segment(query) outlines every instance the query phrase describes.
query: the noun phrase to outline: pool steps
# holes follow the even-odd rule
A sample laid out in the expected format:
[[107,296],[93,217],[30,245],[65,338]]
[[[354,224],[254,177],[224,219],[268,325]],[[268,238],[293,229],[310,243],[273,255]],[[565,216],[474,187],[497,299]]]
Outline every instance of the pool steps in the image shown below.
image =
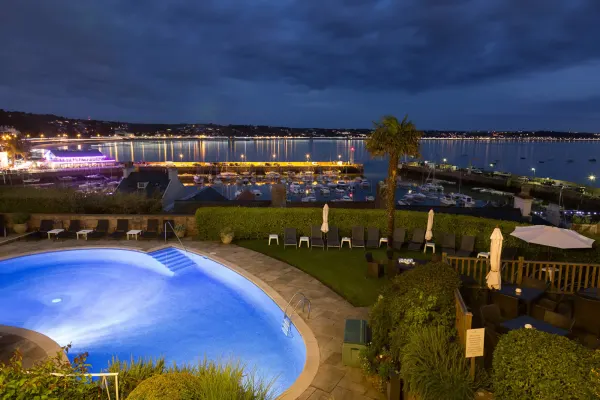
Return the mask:
[[186,269],[190,267],[193,267],[197,264],[182,252],[174,248],[170,247],[163,249],[159,250],[148,253],[152,257],[167,267],[170,271],[174,272],[178,272]]

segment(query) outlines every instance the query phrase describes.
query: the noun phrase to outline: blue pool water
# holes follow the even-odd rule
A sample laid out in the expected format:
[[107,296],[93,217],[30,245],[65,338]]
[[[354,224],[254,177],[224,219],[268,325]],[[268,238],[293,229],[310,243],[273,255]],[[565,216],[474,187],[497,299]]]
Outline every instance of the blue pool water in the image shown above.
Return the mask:
[[196,264],[175,272],[147,254],[133,251],[110,249],[93,249],[44,253],[0,261],[0,324],[13,325],[42,332],[63,346],[72,342],[71,356],[87,351],[94,371],[105,369],[113,355],[127,360],[131,357],[165,357],[168,363],[191,363],[206,358],[224,361],[232,359],[239,360],[249,368],[256,368],[258,375],[268,379],[276,378],[274,393],[280,393],[294,382],[304,367],[306,350],[302,337],[293,326],[289,337],[283,333],[281,327],[283,312],[262,290],[235,272],[209,259],[187,253]]

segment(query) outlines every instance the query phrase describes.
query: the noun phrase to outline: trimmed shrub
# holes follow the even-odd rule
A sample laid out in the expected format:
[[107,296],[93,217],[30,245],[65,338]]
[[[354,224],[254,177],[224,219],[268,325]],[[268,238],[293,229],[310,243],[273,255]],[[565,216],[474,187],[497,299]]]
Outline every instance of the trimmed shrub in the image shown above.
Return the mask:
[[8,189],[0,189],[0,210],[7,213],[15,212],[34,213],[58,213],[101,214],[153,214],[162,212],[162,203],[159,197],[149,197],[135,193],[128,194],[116,193],[112,195],[91,193],[83,193],[68,189],[44,189],[22,188],[12,188]]
[[[199,238],[203,240],[219,240],[220,229],[228,226],[234,228],[237,239],[266,239],[271,232],[283,235],[284,227],[295,227],[300,235],[310,236],[310,226],[322,224],[322,208],[261,208],[239,207],[201,207],[196,212],[196,219]],[[505,246],[524,247],[526,243],[508,235],[518,223],[458,215],[437,213],[434,220],[434,238],[441,246],[442,232],[456,233],[458,241],[464,235],[475,235],[477,248],[483,250],[489,249],[491,233],[496,226],[500,227],[505,235]],[[350,236],[352,227],[359,225],[379,228],[383,234],[387,226],[385,210],[359,210],[334,208],[329,211],[329,225],[337,226],[342,236]],[[415,228],[426,228],[428,214],[424,212],[408,211],[396,211],[395,218],[396,227],[406,228],[409,236]]]
[[454,329],[454,292],[460,285],[460,280],[457,273],[445,263],[430,263],[399,275],[393,281],[385,290],[371,310],[369,319],[372,332],[372,341],[362,353],[362,368],[367,372],[377,372],[382,378],[387,379],[390,372],[399,370],[400,361],[405,347],[409,341],[411,332],[417,332],[427,326],[431,325],[445,327],[448,334],[446,340],[452,340]]
[[567,338],[532,329],[519,329],[502,336],[494,352],[493,363],[493,384],[495,398],[500,400],[525,399],[543,399],[547,400],[574,399],[589,399],[596,398],[594,392],[598,390],[596,374],[600,366],[600,359],[594,352]]
[[200,384],[202,379],[189,373],[178,372],[155,375],[143,381],[131,392],[127,398],[129,400],[161,400],[165,399],[174,400],[193,400],[201,398]]
[[469,374],[469,365],[461,347],[457,342],[448,340],[454,333],[444,326],[428,326],[422,329],[412,332],[402,354],[400,375],[408,392],[416,396],[421,400],[436,400],[440,399],[455,400],[473,400],[475,385]]

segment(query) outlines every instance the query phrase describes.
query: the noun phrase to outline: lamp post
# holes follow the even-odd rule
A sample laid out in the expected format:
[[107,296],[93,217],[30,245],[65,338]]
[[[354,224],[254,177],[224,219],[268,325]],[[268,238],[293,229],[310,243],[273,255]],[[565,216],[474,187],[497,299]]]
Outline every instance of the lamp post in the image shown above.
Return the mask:
[[245,155],[243,154],[241,154],[241,159],[243,163],[244,161]]
[[183,158],[183,154],[180,153],[179,155],[180,159],[180,163],[181,162]]
[[591,174],[588,178],[590,181],[594,182],[596,178],[595,175]]
[[534,181],[535,179],[536,169],[535,168],[531,168],[532,173],[533,171],[534,177]]

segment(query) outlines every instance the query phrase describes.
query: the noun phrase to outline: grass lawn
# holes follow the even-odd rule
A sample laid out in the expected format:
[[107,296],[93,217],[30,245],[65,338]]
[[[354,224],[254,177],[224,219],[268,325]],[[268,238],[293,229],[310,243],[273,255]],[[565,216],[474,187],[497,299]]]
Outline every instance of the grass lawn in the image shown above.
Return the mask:
[[[341,250],[333,249],[323,251],[319,247],[312,250],[305,247],[298,249],[289,246],[284,250],[283,245],[274,245],[268,246],[267,240],[241,240],[236,242],[237,245],[259,252],[287,263],[304,271],[335,291],[355,306],[369,306],[374,303],[384,285],[390,281],[386,278],[376,279],[368,279],[364,276],[366,272],[365,249],[351,249],[345,248]],[[418,259],[431,258],[430,252],[425,255],[421,252],[413,252],[404,251],[397,253],[397,257],[412,258]],[[379,249],[370,249],[375,259],[381,262],[386,259],[385,248]]]

